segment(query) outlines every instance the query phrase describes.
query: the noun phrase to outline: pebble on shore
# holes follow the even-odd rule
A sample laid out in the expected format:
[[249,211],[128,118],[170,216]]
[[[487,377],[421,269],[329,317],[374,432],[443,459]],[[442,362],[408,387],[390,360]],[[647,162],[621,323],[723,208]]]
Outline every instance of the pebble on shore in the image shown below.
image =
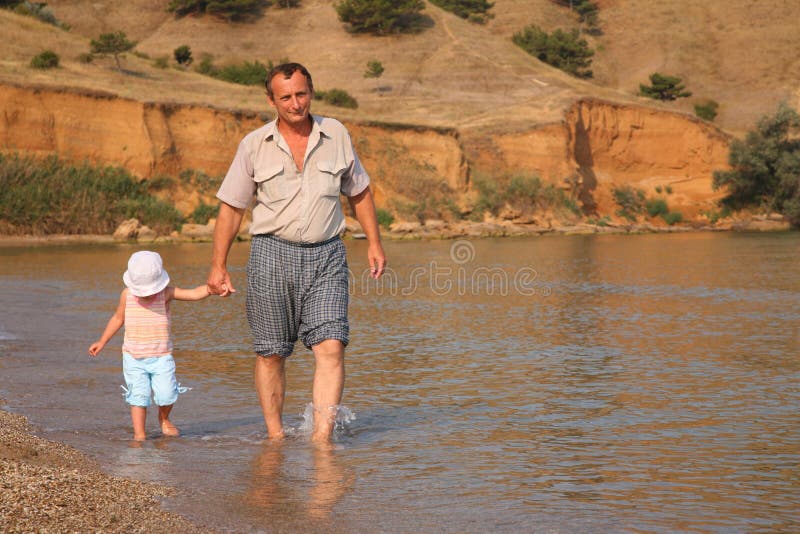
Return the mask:
[[163,511],[158,500],[173,491],[167,487],[106,475],[89,459],[71,447],[35,436],[26,417],[0,410],[0,532],[182,532],[189,533],[210,531],[193,524],[181,516]]

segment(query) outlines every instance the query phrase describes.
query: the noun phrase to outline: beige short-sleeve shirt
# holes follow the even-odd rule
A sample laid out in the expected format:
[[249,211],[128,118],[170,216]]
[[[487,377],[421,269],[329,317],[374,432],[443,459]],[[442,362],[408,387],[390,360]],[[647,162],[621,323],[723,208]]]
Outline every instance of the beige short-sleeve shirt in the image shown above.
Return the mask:
[[270,234],[293,242],[317,243],[339,235],[344,229],[345,221],[339,197],[340,193],[350,197],[357,195],[366,189],[370,181],[354,150],[350,136],[343,124],[332,118],[312,116],[313,120],[302,171],[298,170],[288,145],[279,132],[275,120],[245,136],[238,146],[237,152],[217,194],[217,198],[233,207],[245,209],[255,200],[250,234]]

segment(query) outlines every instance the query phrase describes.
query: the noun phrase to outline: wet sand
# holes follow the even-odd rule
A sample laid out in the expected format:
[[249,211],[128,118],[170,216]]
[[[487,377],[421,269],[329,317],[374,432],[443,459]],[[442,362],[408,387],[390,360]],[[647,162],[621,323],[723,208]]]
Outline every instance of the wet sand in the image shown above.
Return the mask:
[[106,475],[88,458],[69,446],[37,437],[26,417],[0,410],[0,532],[90,532],[209,532],[209,528],[201,528],[178,515],[161,510],[159,498],[169,495],[172,490],[167,487]]

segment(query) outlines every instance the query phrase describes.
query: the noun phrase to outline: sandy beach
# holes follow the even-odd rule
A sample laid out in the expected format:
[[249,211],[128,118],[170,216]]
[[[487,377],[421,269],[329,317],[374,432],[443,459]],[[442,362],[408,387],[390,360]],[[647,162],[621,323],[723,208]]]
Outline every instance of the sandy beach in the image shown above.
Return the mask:
[[25,417],[0,410],[0,508],[0,532],[9,532],[209,532],[208,528],[201,528],[178,515],[163,511],[158,500],[173,491],[166,487],[106,475],[89,459],[71,447],[38,437]]

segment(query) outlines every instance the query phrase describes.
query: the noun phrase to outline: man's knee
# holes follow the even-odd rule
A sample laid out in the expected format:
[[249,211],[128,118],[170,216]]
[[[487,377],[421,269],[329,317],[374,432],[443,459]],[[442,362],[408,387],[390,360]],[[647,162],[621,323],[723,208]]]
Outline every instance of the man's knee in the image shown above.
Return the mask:
[[283,368],[285,363],[286,358],[279,354],[274,354],[266,355],[256,354],[256,366],[265,369],[275,370],[279,370]]
[[312,347],[317,366],[334,367],[342,366],[344,362],[345,346],[340,340],[326,340]]

